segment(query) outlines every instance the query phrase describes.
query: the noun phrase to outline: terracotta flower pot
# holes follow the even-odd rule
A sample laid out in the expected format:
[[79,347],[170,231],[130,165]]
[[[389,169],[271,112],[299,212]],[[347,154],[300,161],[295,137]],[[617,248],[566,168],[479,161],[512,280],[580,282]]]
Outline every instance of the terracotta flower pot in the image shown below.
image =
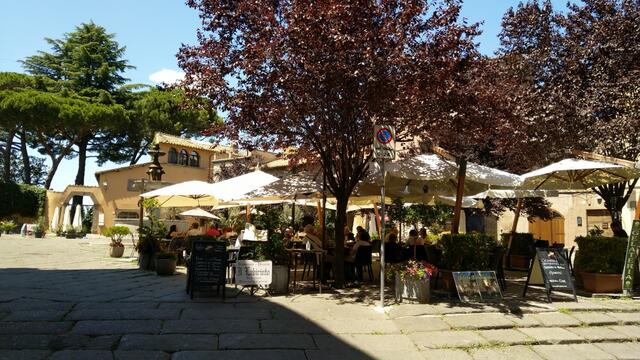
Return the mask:
[[117,258],[119,258],[123,256],[124,251],[125,247],[123,246],[110,246],[110,254],[109,252],[110,257]]
[[581,275],[583,283],[584,290],[594,293],[618,293],[622,291],[622,274],[612,274],[590,273],[582,272]]

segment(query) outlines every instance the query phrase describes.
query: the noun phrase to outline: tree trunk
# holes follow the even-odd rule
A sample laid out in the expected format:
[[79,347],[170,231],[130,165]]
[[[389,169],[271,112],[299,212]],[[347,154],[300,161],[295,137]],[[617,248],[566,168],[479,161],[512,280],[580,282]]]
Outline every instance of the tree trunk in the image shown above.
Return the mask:
[[608,210],[612,221],[619,220],[619,216],[624,206],[628,200],[637,183],[638,179],[634,179],[626,182],[604,185],[591,189],[603,199],[605,208]]
[[25,184],[32,184],[30,159],[27,148],[27,143],[26,132],[23,127],[20,134],[21,140],[20,146],[22,158],[23,166],[23,180]]
[[46,178],[45,183],[44,185],[45,189],[50,189],[53,178],[61,161],[63,160],[64,156],[60,155],[62,156],[54,157],[56,156],[50,156],[50,158],[52,162],[51,168],[50,168]]
[[[84,136],[78,144],[78,169],[75,181],[75,185],[84,185],[85,177],[86,164],[88,143],[89,143],[89,136]],[[72,207],[71,212],[71,218],[73,219],[75,215],[75,211],[78,205],[82,205],[83,196],[79,195],[73,197]]]
[[336,195],[337,202],[336,209],[335,232],[335,260],[333,266],[335,280],[334,284],[336,288],[342,288],[344,285],[344,277],[345,273],[344,266],[345,252],[344,246],[345,242],[344,233],[344,228],[347,222],[347,216],[348,196],[340,195]]
[[13,141],[15,134],[15,129],[11,129],[7,131],[6,143],[4,157],[3,180],[6,182],[12,182],[11,175],[11,157],[12,151]]

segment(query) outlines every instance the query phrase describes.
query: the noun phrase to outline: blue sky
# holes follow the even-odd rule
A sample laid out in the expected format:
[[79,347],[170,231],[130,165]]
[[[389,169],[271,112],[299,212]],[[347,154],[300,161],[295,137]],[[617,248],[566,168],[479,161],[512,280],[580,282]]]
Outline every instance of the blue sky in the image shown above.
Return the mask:
[[[4,1],[0,13],[0,71],[23,72],[18,61],[41,50],[50,51],[43,38],[60,38],[80,23],[91,21],[104,27],[111,33],[115,33],[117,42],[126,47],[125,57],[135,68],[125,74],[134,83],[153,84],[153,80],[170,79],[179,70],[175,57],[181,43],[195,43],[195,31],[199,24],[198,13],[179,0],[110,0],[106,1],[88,0],[22,0],[18,1]],[[498,36],[502,16],[509,7],[518,5],[518,0],[466,0],[463,6],[463,15],[470,22],[482,22],[483,33],[478,39],[481,52],[491,55],[499,45]],[[53,189],[62,190],[74,181],[77,168],[77,160],[64,160],[56,174],[53,183]],[[88,158],[85,184],[96,185],[94,171],[120,166],[109,163],[100,168]],[[553,0],[555,6],[564,6],[565,1]]]

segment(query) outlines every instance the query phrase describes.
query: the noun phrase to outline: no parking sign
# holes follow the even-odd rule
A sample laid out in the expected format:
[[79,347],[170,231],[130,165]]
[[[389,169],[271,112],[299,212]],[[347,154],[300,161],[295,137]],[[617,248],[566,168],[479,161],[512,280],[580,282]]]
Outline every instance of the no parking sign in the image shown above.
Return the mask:
[[395,131],[393,127],[384,125],[375,125],[374,128],[374,136],[373,143],[374,157],[377,159],[394,160],[396,151],[395,148]]

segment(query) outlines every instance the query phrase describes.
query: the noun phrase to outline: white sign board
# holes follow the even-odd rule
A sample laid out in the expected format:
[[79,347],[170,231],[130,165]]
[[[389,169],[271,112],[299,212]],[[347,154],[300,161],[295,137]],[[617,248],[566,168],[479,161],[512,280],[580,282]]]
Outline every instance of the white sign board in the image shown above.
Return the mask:
[[250,286],[257,285],[261,285],[266,286],[272,284],[272,261],[267,261],[239,260],[236,262],[235,283],[238,285]]
[[99,213],[98,216],[98,225],[100,226],[104,226],[105,222],[105,217],[104,213]]
[[396,152],[395,147],[395,130],[393,127],[384,125],[375,125],[374,128],[373,139],[373,143],[374,157],[377,159],[382,159],[391,160],[395,159]]

